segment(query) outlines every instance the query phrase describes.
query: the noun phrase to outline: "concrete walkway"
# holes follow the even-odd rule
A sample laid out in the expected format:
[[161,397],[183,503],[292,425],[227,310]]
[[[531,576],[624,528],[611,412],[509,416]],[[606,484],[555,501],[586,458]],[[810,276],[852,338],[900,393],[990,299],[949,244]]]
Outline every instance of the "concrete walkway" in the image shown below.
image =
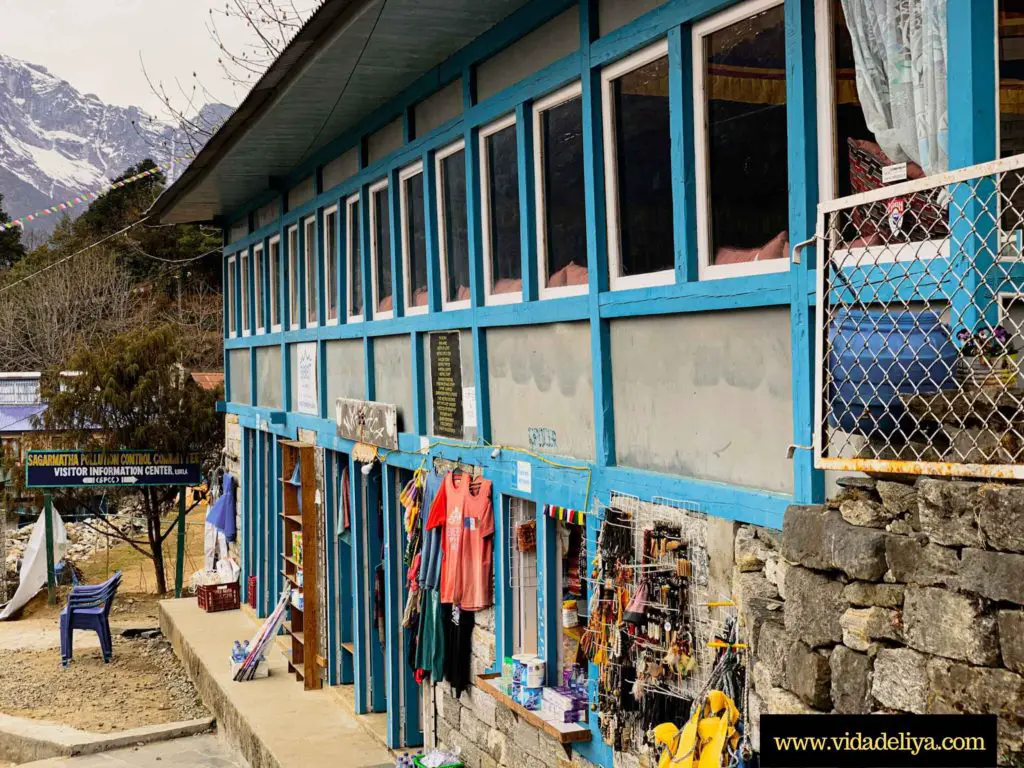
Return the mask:
[[172,766],[187,766],[191,768],[244,768],[244,766],[215,735],[209,734],[190,738],[186,738],[139,747],[128,748],[100,754],[68,758],[57,758],[21,764],[20,768],[129,768],[168,768]]
[[394,757],[358,723],[350,710],[346,710],[336,697],[326,690],[308,692],[287,672],[285,658],[274,644],[268,656],[271,677],[238,684],[231,679],[228,661],[233,641],[251,638],[258,626],[241,610],[206,614],[199,609],[195,598],[163,601],[160,605],[162,630],[173,646],[206,705],[216,715],[219,731],[253,768],[365,768],[394,765]]

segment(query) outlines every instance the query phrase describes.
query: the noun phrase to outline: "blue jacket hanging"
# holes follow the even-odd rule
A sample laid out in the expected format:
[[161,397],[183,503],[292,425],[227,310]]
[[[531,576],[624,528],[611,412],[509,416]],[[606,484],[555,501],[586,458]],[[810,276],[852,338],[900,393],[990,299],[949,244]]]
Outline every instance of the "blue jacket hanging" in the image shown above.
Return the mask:
[[209,509],[206,520],[224,535],[227,540],[232,541],[236,538],[235,495],[235,478],[229,473],[224,473],[221,493],[213,506]]

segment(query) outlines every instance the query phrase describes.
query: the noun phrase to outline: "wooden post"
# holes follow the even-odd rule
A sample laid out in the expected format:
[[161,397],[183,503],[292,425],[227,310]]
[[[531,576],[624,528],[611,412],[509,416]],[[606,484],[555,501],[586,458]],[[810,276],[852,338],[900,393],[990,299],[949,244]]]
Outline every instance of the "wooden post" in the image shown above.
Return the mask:
[[175,597],[179,599],[182,595],[183,581],[183,573],[185,553],[186,525],[186,496],[187,488],[183,486],[180,491],[179,496],[179,503],[177,531],[177,548],[175,582]]
[[47,573],[48,605],[56,605],[56,590],[54,544],[52,513],[52,495],[48,493],[45,496],[43,512],[44,518],[46,555],[47,559]]

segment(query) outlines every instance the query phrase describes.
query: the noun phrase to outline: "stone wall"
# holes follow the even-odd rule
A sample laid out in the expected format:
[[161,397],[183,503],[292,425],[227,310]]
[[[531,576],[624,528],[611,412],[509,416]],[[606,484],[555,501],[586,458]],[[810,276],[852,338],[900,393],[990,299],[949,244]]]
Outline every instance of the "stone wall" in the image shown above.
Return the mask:
[[1024,759],[1024,487],[926,478],[909,483],[850,478],[840,481],[841,493],[826,505],[788,508],[782,533],[742,525],[736,533],[734,584],[754,651],[752,708],[756,722],[760,713],[971,713],[999,715],[1000,764]]

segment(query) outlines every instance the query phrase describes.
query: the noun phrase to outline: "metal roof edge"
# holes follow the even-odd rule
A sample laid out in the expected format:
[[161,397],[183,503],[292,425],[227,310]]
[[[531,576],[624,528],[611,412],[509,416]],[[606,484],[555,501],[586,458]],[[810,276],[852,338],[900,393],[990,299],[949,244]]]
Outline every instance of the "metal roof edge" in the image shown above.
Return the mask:
[[324,0],[321,5],[306,22],[249,92],[243,101],[203,147],[178,179],[160,195],[147,212],[148,218],[160,220],[235,144],[273,102],[282,91],[288,88],[304,69],[306,64],[332,39],[335,31],[350,20],[346,12],[362,4],[369,6],[375,0]]

